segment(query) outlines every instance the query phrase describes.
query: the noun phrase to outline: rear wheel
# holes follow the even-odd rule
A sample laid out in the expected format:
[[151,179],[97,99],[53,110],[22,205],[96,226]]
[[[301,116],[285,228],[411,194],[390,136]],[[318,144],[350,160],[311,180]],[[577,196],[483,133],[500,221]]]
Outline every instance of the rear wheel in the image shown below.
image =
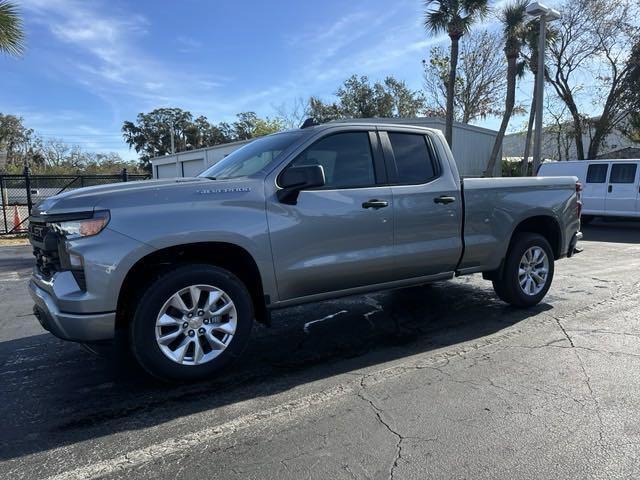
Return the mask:
[[254,317],[251,297],[242,282],[229,271],[208,265],[195,264],[182,266],[167,272],[150,285],[138,303],[131,326],[131,348],[137,360],[146,371],[161,379],[177,381],[192,381],[209,377],[240,355],[247,345]]
[[493,281],[494,290],[500,299],[517,307],[529,307],[537,304],[544,298],[552,283],[554,271],[554,259],[551,247],[546,239],[539,234],[527,233],[519,233],[515,238],[507,254],[502,277]]

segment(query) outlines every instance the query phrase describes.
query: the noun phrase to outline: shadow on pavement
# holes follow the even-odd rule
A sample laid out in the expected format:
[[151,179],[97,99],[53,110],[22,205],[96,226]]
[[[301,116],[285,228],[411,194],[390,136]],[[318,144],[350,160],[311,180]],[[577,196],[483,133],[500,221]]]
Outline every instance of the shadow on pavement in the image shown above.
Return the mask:
[[596,218],[590,224],[581,226],[584,236],[584,241],[610,242],[615,243],[635,243],[640,244],[640,219],[613,219]]
[[[0,343],[0,401],[3,411],[3,424],[0,430],[0,460],[6,460],[124,431],[132,431],[164,423],[173,419],[250,399],[273,394],[324,378],[489,335],[552,307],[544,304],[530,310],[515,310],[496,300],[489,286],[480,288],[462,280],[355,297],[275,312],[273,328],[255,327],[251,344],[242,359],[217,378],[203,383],[180,386],[161,384],[144,375],[129,359],[116,361],[94,356],[78,345],[60,341],[48,334],[39,335]],[[305,323],[337,313],[343,312],[328,319],[310,324],[304,329]]]

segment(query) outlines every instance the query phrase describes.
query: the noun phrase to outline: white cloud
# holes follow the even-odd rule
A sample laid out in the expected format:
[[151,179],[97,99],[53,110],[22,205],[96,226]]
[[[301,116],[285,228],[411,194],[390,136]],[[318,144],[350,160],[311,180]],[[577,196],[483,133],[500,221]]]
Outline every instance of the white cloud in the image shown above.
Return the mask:
[[[205,75],[182,68],[178,69],[139,47],[139,40],[146,35],[149,22],[144,16],[109,8],[102,2],[82,2],[75,0],[25,0],[24,7],[32,12],[36,20],[47,26],[54,38],[72,48],[67,57],[60,58],[58,68],[89,91],[111,104],[114,97],[134,97],[140,109],[153,108],[171,103],[187,108],[199,104],[203,96],[215,88],[222,86],[226,80],[223,76]],[[198,41],[189,37],[179,37],[177,41],[184,47],[197,48]],[[185,85],[190,85],[190,89],[185,89]]]

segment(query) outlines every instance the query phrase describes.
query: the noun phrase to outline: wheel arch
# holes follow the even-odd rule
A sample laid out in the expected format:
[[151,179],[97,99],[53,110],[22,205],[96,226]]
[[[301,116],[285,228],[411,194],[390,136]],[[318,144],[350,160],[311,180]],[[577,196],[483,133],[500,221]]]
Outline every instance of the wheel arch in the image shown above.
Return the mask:
[[541,235],[548,241],[551,246],[554,258],[556,260],[562,257],[562,251],[563,239],[561,227],[557,219],[550,215],[533,215],[522,220],[517,224],[511,233],[510,237],[499,267],[495,270],[483,272],[483,278],[490,280],[494,280],[502,278],[505,260],[515,239],[519,233],[533,233]]
[[557,219],[550,215],[535,215],[522,220],[514,229],[511,235],[507,252],[511,246],[517,234],[525,232],[538,234],[544,237],[551,245],[554,256],[554,260],[561,258],[563,241],[562,231],[559,223]]
[[118,297],[116,319],[116,331],[124,331],[132,318],[136,302],[140,295],[148,285],[163,273],[180,264],[191,263],[204,263],[214,265],[226,269],[238,277],[246,286],[251,296],[256,320],[262,323],[268,324],[270,319],[266,304],[262,278],[257,263],[250,253],[242,247],[235,244],[224,242],[199,242],[197,243],[181,244],[160,249],[148,254],[137,261],[126,274],[119,291]]

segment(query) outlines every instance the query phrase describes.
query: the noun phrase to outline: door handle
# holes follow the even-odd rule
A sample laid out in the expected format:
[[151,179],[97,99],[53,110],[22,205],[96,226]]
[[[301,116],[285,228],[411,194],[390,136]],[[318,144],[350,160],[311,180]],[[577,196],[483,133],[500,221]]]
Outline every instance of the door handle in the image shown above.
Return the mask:
[[608,188],[608,192],[611,193],[612,191],[612,185],[609,185]]
[[369,208],[378,209],[387,207],[389,205],[388,201],[381,200],[375,199],[371,199],[371,200],[363,202],[362,204],[362,208],[367,209]]
[[456,198],[452,196],[448,196],[444,195],[443,196],[437,197],[434,198],[434,203],[441,204],[448,204],[456,201]]

